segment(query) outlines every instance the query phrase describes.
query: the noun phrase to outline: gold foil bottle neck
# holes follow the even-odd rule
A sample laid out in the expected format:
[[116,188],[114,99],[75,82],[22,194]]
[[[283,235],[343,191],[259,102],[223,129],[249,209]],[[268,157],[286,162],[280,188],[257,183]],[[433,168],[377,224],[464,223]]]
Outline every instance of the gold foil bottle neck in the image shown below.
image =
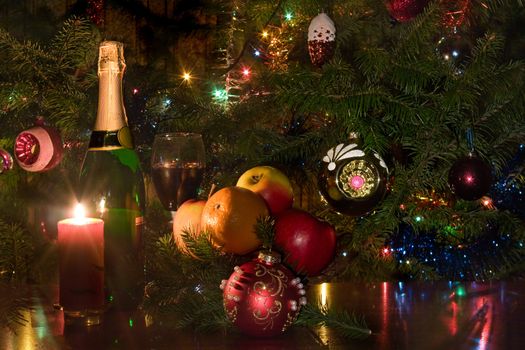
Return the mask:
[[115,41],[104,41],[99,44],[99,49],[98,72],[107,71],[114,71],[123,72],[126,66],[124,56],[124,50],[123,43]]

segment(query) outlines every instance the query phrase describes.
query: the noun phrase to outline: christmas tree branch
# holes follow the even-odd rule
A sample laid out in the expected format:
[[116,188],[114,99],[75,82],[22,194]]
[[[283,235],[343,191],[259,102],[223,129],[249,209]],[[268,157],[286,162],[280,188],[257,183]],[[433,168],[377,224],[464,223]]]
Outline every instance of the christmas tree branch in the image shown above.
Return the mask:
[[368,329],[364,320],[346,311],[338,311],[331,309],[326,305],[322,305],[319,301],[316,305],[308,304],[302,308],[298,318],[294,324],[309,327],[324,326],[329,327],[345,338],[363,339],[371,335],[372,331]]

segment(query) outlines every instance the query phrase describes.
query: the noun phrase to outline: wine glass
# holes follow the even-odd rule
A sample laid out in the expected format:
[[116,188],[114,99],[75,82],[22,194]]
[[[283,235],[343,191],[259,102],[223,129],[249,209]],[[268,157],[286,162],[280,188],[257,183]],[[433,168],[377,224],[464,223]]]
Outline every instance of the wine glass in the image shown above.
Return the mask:
[[155,135],[153,146],[151,162],[152,170],[152,179],[158,196],[165,209],[174,213],[183,202],[189,199],[196,198],[199,187],[202,181],[205,167],[205,151],[202,136],[196,133],[188,133],[179,132],[175,133],[167,133]]

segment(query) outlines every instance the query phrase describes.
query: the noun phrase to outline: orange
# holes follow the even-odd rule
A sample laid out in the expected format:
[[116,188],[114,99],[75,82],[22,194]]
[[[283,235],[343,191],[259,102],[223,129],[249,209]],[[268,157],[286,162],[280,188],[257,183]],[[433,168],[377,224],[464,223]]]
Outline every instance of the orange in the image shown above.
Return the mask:
[[255,250],[261,243],[257,236],[255,231],[258,218],[268,216],[269,212],[264,199],[258,194],[247,189],[235,186],[231,186],[219,190],[208,199],[204,207],[201,219],[201,226],[205,231],[209,232],[212,242],[219,247],[225,252],[243,255]]
[[184,231],[194,237],[198,237],[201,231],[200,223],[202,212],[206,202],[203,200],[189,199],[182,204],[177,210],[173,220],[173,237],[176,244],[180,251],[186,254],[190,254],[191,256],[195,257],[187,248],[185,242],[182,237]]

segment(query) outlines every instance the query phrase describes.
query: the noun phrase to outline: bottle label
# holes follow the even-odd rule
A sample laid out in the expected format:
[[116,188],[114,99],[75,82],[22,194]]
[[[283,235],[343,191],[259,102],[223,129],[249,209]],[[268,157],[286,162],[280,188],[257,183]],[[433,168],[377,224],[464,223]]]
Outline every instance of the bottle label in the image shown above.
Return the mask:
[[89,150],[104,150],[124,148],[132,149],[133,147],[130,130],[129,131],[129,127],[125,126],[120,129],[115,131],[99,130],[93,130],[91,136],[89,146]]

